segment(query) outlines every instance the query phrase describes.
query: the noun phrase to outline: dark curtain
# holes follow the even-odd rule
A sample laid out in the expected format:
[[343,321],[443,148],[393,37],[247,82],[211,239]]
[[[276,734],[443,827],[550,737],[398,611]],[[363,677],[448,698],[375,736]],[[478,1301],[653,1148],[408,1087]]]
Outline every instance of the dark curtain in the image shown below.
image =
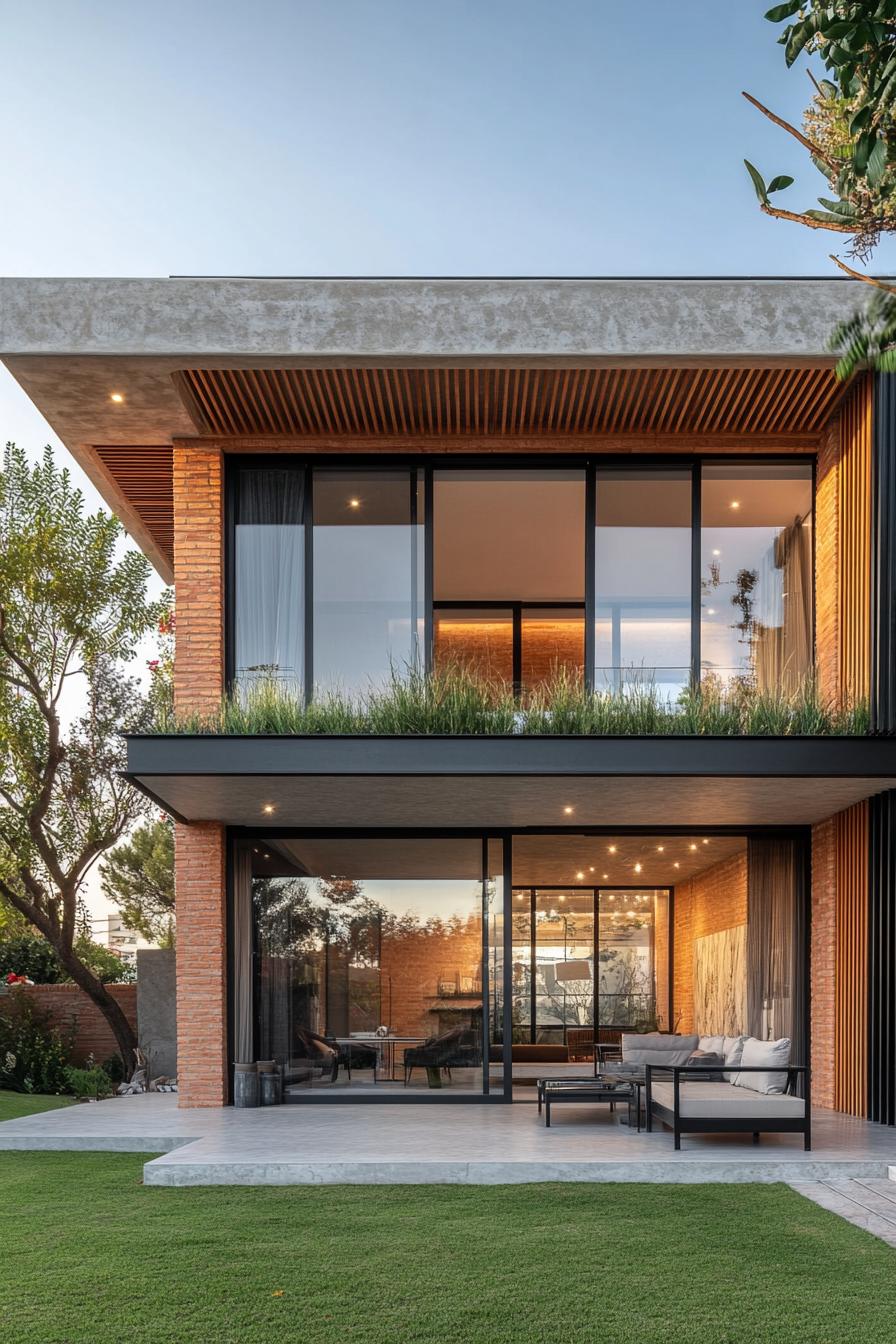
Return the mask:
[[759,1039],[791,1038],[793,1063],[804,1063],[806,1026],[805,873],[802,849],[796,839],[751,838],[748,843],[747,997],[748,1032]]

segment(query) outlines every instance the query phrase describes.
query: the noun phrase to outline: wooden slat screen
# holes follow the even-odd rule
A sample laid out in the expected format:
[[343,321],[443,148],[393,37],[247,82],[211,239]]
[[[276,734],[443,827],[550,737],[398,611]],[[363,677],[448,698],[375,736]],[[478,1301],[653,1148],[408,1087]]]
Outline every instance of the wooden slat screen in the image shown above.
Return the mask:
[[425,368],[189,369],[174,375],[179,391],[200,433],[219,435],[493,435],[497,438],[528,435],[608,434],[813,433],[823,428],[844,391],[829,368]]
[[872,379],[865,376],[846,400],[840,413],[840,484],[838,501],[840,549],[838,577],[841,628],[840,649],[840,684],[843,694],[851,700],[867,699],[870,693],[871,531]]
[[836,1109],[858,1116],[867,1116],[868,1094],[867,1052],[868,1012],[868,871],[869,859],[868,802],[863,802],[835,816],[836,932],[835,998],[835,1050],[834,1105]]
[[94,447],[97,456],[114,479],[164,554],[173,560],[174,531],[172,470],[173,452],[171,445],[147,446],[98,446]]

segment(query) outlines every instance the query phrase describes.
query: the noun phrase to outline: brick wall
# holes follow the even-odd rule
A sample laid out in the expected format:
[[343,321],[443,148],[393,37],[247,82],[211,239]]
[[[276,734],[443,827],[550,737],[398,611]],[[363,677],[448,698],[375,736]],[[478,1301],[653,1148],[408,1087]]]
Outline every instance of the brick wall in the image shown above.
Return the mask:
[[[63,1031],[74,1030],[75,1042],[72,1054],[73,1063],[82,1064],[91,1053],[100,1065],[111,1056],[118,1054],[117,1042],[103,1015],[90,998],[76,985],[38,985],[16,989],[14,993],[23,994],[43,1012],[47,1013]],[[137,987],[133,984],[108,986],[113,996],[122,1008],[132,1027],[137,1031]]]
[[227,1101],[227,1063],[225,837],[224,827],[214,823],[184,825],[177,823],[175,834],[177,929],[177,1008],[179,1105],[187,1107],[223,1105]]
[[716,864],[675,888],[674,909],[674,966],[673,1021],[680,1016],[678,1031],[689,1035],[694,1029],[694,982],[695,940],[747,922],[747,856],[745,850]]
[[223,456],[219,449],[206,448],[200,443],[175,446],[173,463],[175,584],[177,617],[174,680],[175,708],[182,713],[212,711],[218,706],[224,685],[223,512]]
[[830,1107],[834,1104],[836,935],[835,915],[836,899],[835,864],[835,822],[833,818],[812,827],[810,989],[812,1098],[815,1105]]

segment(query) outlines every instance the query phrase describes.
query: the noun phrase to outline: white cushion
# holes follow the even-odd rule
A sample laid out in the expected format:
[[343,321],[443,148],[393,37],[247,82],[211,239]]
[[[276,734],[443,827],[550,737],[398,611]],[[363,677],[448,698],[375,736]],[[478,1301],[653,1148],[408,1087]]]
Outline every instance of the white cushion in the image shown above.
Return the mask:
[[[682,1117],[702,1119],[759,1119],[802,1118],[806,1112],[804,1099],[778,1093],[763,1093],[755,1092],[723,1082],[682,1081],[680,1085],[680,1100],[679,1113]],[[674,1090],[672,1082],[656,1080],[652,1084],[652,1097],[659,1104],[671,1112],[674,1108]]]
[[684,1065],[697,1047],[698,1037],[657,1033],[623,1033],[621,1039],[623,1061],[630,1064]]
[[[788,1037],[773,1041],[762,1041],[749,1036],[744,1043],[740,1062],[742,1066],[762,1067],[785,1066],[790,1063],[791,1042]],[[732,1084],[752,1091],[768,1094],[782,1094],[787,1084],[787,1074],[779,1072],[767,1072],[765,1073],[740,1073],[732,1076]]]
[[698,1047],[701,1051],[718,1054],[724,1059],[724,1063],[729,1066],[737,1066],[742,1062],[741,1057],[743,1044],[747,1037],[742,1035],[735,1036],[715,1035],[713,1036],[700,1036]]

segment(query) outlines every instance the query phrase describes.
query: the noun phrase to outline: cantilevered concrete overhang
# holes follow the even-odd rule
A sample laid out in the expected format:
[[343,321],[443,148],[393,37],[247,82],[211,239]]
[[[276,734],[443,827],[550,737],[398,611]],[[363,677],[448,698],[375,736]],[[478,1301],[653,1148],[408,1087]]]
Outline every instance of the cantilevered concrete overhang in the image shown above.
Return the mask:
[[775,278],[344,278],[183,277],[166,279],[0,279],[0,357],[165,579],[173,579],[172,449],[177,440],[199,438],[226,451],[359,452],[476,452],[813,451],[845,388],[836,382],[827,341],[833,323],[851,314],[864,298],[864,286],[851,280]]
[[883,790],[896,787],[896,740],[883,738],[816,738],[306,737],[180,736],[128,737],[127,777],[178,819],[188,822],[219,821],[233,826],[439,828],[775,826],[812,824]]

